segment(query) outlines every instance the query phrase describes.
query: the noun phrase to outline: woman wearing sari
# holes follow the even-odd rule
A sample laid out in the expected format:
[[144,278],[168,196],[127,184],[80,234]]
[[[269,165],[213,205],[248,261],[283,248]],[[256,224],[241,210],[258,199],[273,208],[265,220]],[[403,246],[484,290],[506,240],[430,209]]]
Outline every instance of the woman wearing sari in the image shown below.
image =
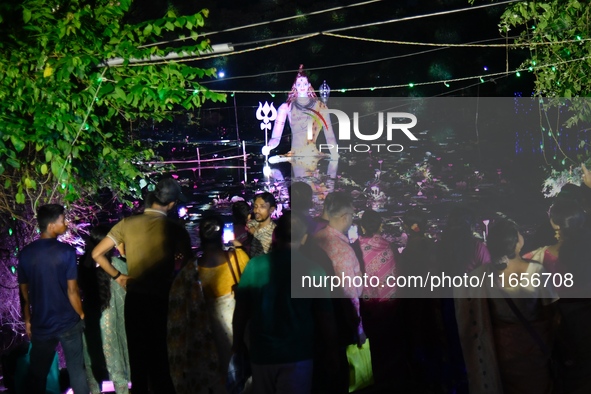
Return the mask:
[[[89,312],[88,316],[96,316],[99,320],[89,319],[88,326],[84,338],[86,371],[90,389],[93,394],[101,393],[101,387],[102,379],[97,380],[96,368],[99,367],[103,357],[110,378],[117,394],[127,394],[130,372],[124,314],[125,296],[125,290],[108,275],[102,268],[98,267],[89,252],[83,257],[80,267],[79,283],[85,294],[84,310]],[[103,226],[97,226],[92,229],[89,238],[86,243],[86,251],[90,251],[108,234],[110,228]],[[109,254],[108,258],[113,266],[123,274],[127,274],[127,264],[124,255],[123,243],[116,248],[120,251],[121,257],[115,257]],[[88,350],[93,347],[93,343],[102,343],[102,353],[98,358],[94,352]],[[100,338],[93,336],[94,331],[90,328],[98,322],[100,329]]]
[[591,324],[591,301],[587,297],[587,292],[580,290],[589,288],[591,284],[591,269],[589,249],[588,243],[591,238],[587,215],[581,205],[576,201],[563,198],[558,200],[549,210],[550,224],[554,230],[557,243],[536,250],[525,255],[542,263],[548,271],[564,274],[571,274],[576,280],[576,287],[562,287],[556,288],[561,299],[557,304],[561,319],[557,337],[556,362],[560,368],[562,389],[564,393],[586,393],[591,392],[591,378],[588,372],[591,367],[591,334],[588,328]]
[[362,235],[358,238],[363,257],[363,261],[361,265],[368,277],[379,277],[379,285],[364,288],[361,306],[362,320],[368,337],[371,341],[371,352],[372,364],[375,386],[383,389],[399,383],[404,374],[404,353],[400,351],[402,346],[400,342],[405,341],[399,327],[401,326],[396,313],[398,302],[394,299],[396,288],[387,286],[388,277],[396,275],[396,258],[390,242],[382,236],[382,222],[381,217],[377,212],[368,209],[363,214],[361,221]]
[[225,251],[223,247],[222,235],[224,223],[220,216],[212,213],[201,220],[199,227],[199,234],[203,254],[198,260],[198,270],[211,320],[213,334],[218,351],[221,373],[225,377],[231,354],[231,348],[233,340],[232,329],[232,320],[235,304],[233,289],[234,285],[238,283],[241,275],[249,259],[247,254],[241,249]]
[[[523,260],[519,255],[524,242],[516,224],[506,219],[501,219],[493,224],[489,231],[488,247],[493,264],[485,265],[473,270],[470,275],[487,278],[486,286],[459,288],[454,289],[459,333],[466,365],[471,393],[538,394],[550,393],[553,386],[550,373],[550,362],[549,355],[552,332],[556,314],[554,308],[550,307],[558,298],[554,289],[549,283],[547,287],[523,286],[524,282],[520,280],[515,287],[509,286],[509,278],[527,276],[531,278],[533,274],[541,274],[545,272],[543,266],[536,262]],[[493,279],[491,284],[489,277],[491,273]]]

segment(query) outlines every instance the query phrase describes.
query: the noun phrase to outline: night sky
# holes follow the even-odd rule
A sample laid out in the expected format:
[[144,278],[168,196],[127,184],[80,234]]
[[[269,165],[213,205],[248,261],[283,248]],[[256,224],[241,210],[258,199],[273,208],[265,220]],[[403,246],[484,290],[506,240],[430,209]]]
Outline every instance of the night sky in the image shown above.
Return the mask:
[[[446,85],[442,82],[435,85],[344,93],[337,91],[343,89],[428,82],[505,72],[507,57],[505,48],[449,48],[364,42],[321,35],[315,37],[249,53],[228,56],[192,63],[196,66],[214,67],[225,72],[226,77],[222,81],[206,84],[212,89],[235,90],[290,90],[298,65],[303,63],[316,90],[325,79],[332,89],[332,95],[361,96],[431,96],[440,95],[463,96],[496,96],[513,97],[516,91],[528,97],[531,92],[531,76],[523,75],[520,79],[514,75],[495,77],[495,82],[488,82],[491,78],[484,77],[485,83],[476,78]],[[468,9],[472,7],[466,0],[386,0],[378,2],[241,30],[208,36],[212,44],[232,43],[237,51],[263,46],[277,42],[272,40],[357,25],[460,9]],[[337,34],[376,39],[415,42],[460,44],[491,40],[483,43],[503,44],[505,40],[498,31],[499,18],[507,5],[498,5],[492,7],[381,25],[341,31]],[[290,1],[285,0],[221,1],[154,0],[150,2],[135,2],[135,18],[148,19],[160,17],[171,5],[181,14],[189,14],[206,7],[210,13],[202,32],[213,32],[358,3],[362,0],[312,1],[308,0]],[[511,49],[508,56],[509,70],[515,70],[528,53]],[[262,73],[267,75],[249,78],[235,78]],[[477,1],[475,5],[489,5],[496,2]],[[363,64],[344,66],[349,63],[371,62]]]

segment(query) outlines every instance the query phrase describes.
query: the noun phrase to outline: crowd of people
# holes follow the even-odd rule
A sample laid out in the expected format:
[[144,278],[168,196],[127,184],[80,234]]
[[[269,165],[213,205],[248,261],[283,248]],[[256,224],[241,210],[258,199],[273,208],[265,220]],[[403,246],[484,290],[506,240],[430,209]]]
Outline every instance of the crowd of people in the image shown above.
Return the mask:
[[[491,393],[591,393],[591,298],[583,294],[591,286],[591,266],[586,253],[591,234],[590,210],[591,176],[585,168],[583,185],[565,187],[550,209],[548,223],[540,227],[531,250],[524,250],[524,239],[516,222],[500,214],[490,225],[486,242],[474,233],[477,214],[466,206],[453,206],[439,240],[426,236],[428,219],[422,210],[411,209],[401,218],[408,239],[402,251],[383,234],[382,216],[369,208],[357,215],[351,196],[343,191],[327,194],[321,216],[311,217],[312,189],[304,182],[293,182],[290,189],[291,211],[285,211],[277,221],[271,219],[277,203],[268,191],[255,195],[251,206],[241,200],[232,209],[236,239],[231,248],[223,242],[224,218],[208,211],[199,222],[200,256],[195,258],[186,228],[168,215],[183,196],[180,185],[174,179],[164,178],[147,197],[144,212],[124,219],[110,229],[98,225],[92,230],[85,253],[78,264],[74,249],[56,239],[67,230],[64,207],[53,204],[40,207],[37,216],[41,237],[22,250],[17,271],[27,332],[32,344],[26,393],[44,393],[47,375],[58,341],[63,345],[71,386],[76,394],[100,393],[100,381],[108,375],[118,393],[129,393],[128,381],[134,393],[349,393],[350,374],[346,348],[370,342],[374,392]],[[388,278],[441,273],[495,278],[488,287],[451,286],[430,297],[424,289],[392,285]],[[378,281],[360,286],[344,281],[338,287],[322,286],[304,288],[298,278],[357,277],[373,276]],[[512,282],[510,277],[547,273],[573,276],[577,286]],[[357,240],[347,235],[357,216],[360,231]]]

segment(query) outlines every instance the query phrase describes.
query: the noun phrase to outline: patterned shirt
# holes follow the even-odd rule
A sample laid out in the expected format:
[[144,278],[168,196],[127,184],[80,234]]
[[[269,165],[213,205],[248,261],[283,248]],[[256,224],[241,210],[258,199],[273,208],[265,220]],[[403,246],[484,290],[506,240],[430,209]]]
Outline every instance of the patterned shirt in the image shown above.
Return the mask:
[[[345,294],[351,299],[353,304],[360,319],[360,308],[359,299],[364,288],[353,286],[354,277],[358,276],[361,277],[360,266],[357,257],[346,236],[329,226],[328,226],[318,232],[314,237],[317,243],[326,253],[332,262],[335,273],[339,278],[351,278],[351,281],[346,280],[343,287]],[[358,334],[363,333],[363,326],[361,320],[358,327]]]
[[273,232],[276,226],[276,224],[272,221],[267,225],[261,228],[258,228],[259,224],[254,220],[254,226],[252,226],[253,221],[249,222],[249,227],[257,227],[253,235],[253,238],[251,243],[250,256],[251,258],[268,253],[271,247],[273,236]]

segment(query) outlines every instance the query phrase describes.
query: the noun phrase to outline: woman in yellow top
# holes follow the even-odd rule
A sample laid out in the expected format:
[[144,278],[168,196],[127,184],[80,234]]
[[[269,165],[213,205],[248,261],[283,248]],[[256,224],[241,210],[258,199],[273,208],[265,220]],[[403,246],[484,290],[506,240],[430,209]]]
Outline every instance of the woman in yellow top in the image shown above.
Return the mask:
[[211,319],[212,329],[218,350],[221,373],[225,377],[231,354],[231,348],[233,339],[232,332],[232,320],[235,304],[233,286],[239,282],[242,273],[249,259],[248,255],[240,249],[225,251],[223,247],[222,235],[224,223],[220,216],[216,214],[211,214],[202,219],[199,226],[199,234],[203,255],[198,260],[198,270]]

